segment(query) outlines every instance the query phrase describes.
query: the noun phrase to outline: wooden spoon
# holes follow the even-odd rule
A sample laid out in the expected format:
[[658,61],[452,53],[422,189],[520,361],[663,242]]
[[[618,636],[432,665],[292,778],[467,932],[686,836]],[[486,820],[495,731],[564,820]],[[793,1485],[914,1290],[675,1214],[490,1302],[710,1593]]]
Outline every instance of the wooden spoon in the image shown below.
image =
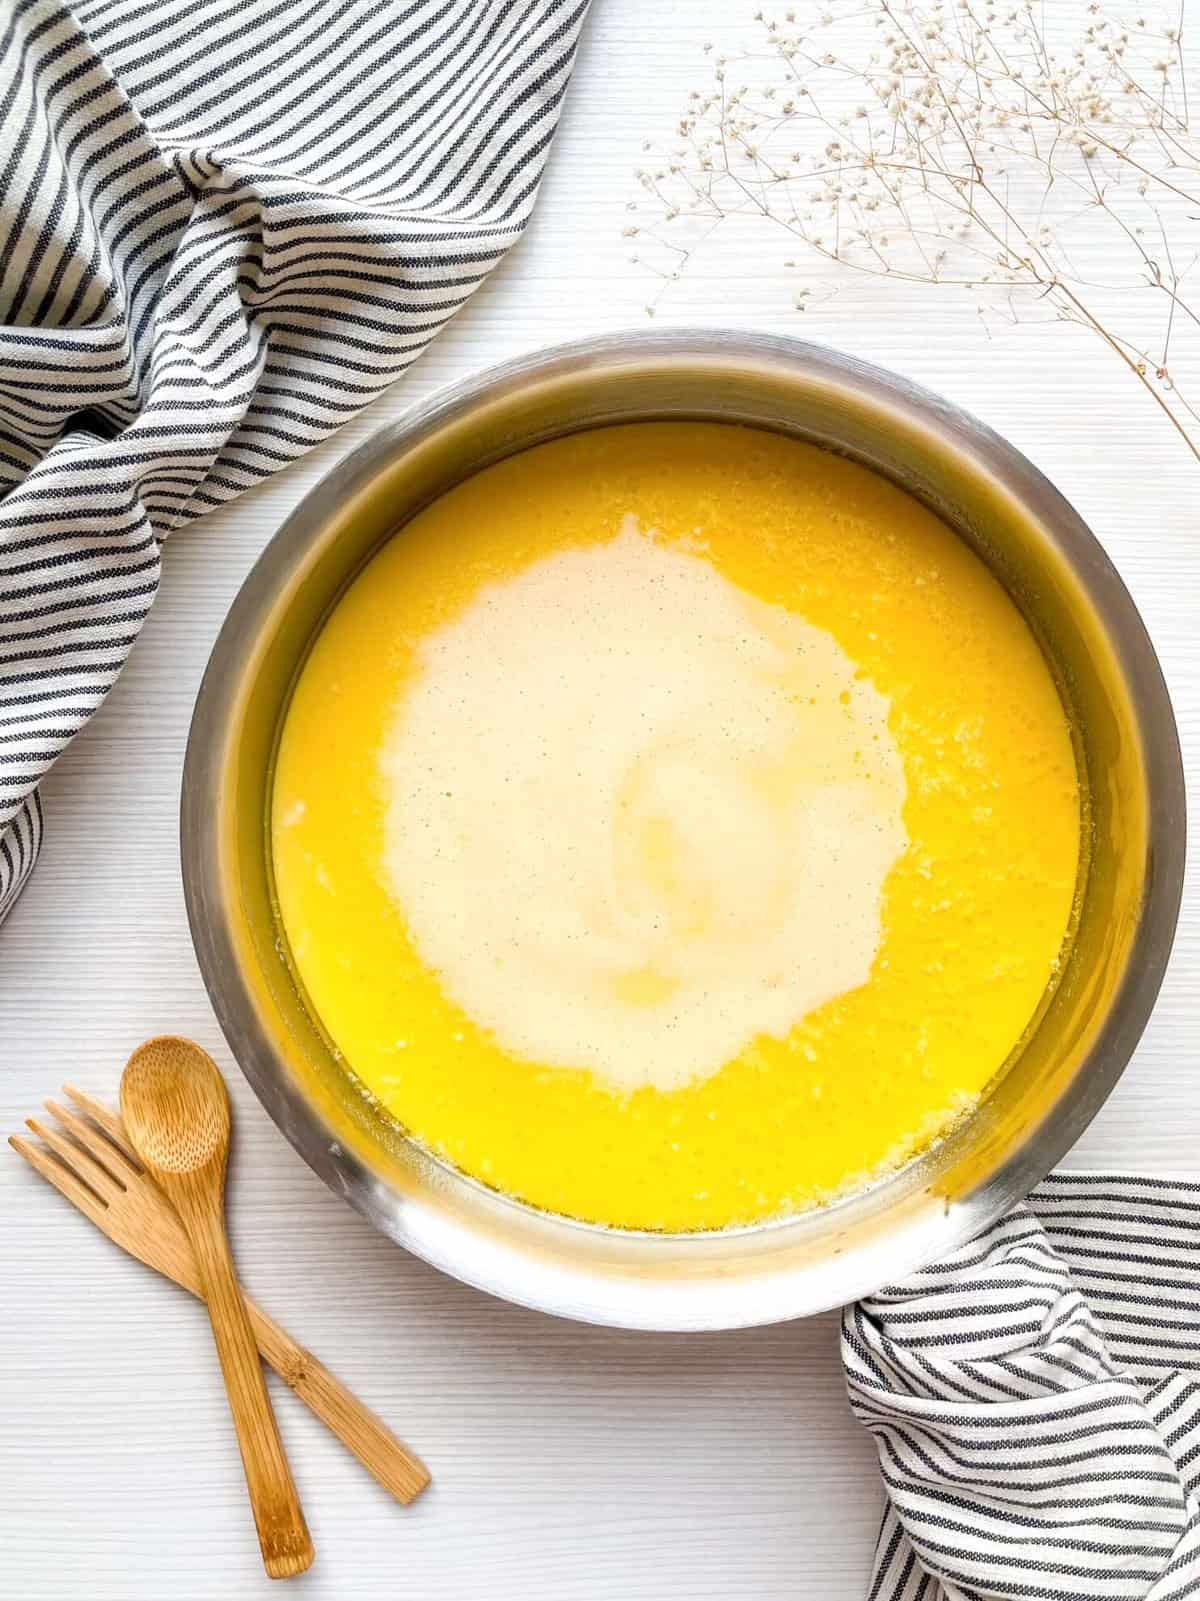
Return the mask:
[[264,1563],[269,1577],[282,1578],[305,1572],[315,1555],[267,1393],[255,1342],[233,1266],[224,1218],[223,1193],[230,1135],[230,1109],[227,1091],[216,1064],[199,1046],[185,1039],[159,1036],[135,1050],[121,1076],[120,1103],[126,1130],[137,1153],[177,1210],[193,1248],[202,1293],[207,1305],[232,1411]]

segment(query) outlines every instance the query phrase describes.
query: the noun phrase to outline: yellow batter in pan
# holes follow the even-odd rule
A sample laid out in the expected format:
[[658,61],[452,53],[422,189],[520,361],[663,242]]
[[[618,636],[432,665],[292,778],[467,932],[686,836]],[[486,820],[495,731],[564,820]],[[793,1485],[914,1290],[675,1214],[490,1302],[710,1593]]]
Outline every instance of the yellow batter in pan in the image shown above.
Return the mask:
[[304,990],[351,1072],[415,1138],[465,1171],[523,1200],[580,1218],[629,1227],[695,1229],[742,1223],[820,1202],[904,1161],[971,1105],[1017,1044],[1055,973],[1069,925],[1079,859],[1080,799],[1068,722],[1047,665],[1018,610],[984,566],[939,519],[872,473],[811,446],[731,425],[650,423],[593,431],[529,450],[469,479],[405,525],[347,590],[315,642],[285,717],[274,786],[272,845],[280,915]]

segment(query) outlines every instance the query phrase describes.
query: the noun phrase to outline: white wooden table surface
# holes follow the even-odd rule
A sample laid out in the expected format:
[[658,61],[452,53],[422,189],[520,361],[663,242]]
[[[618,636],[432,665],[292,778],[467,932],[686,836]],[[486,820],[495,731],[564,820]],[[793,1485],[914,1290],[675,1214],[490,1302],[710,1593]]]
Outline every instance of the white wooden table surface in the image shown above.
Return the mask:
[[[668,134],[690,90],[705,83],[704,40],[735,41],[753,0],[597,0],[539,208],[527,240],[405,381],[331,443],[256,492],[180,534],[168,549],[162,595],[130,665],[100,716],[58,765],[45,789],[49,834],[40,870],[0,936],[0,1128],[11,1130],[66,1078],[111,1098],[127,1051],[144,1035],[169,1030],[195,1035],[227,1069],[238,1119],[230,1214],[244,1276],[257,1295],[427,1457],[436,1485],[411,1511],[399,1510],[295,1400],[279,1394],[279,1414],[320,1555],[297,1592],[321,1601],[458,1601],[481,1594],[493,1601],[771,1601],[860,1597],[881,1504],[870,1450],[844,1405],[833,1316],[743,1334],[657,1337],[573,1326],[510,1307],[452,1282],[386,1243],[316,1180],[268,1120],[232,1065],[206,999],[186,931],[176,850],[178,777],[193,696],[220,620],[248,568],[285,513],[339,455],[429,391],[509,355],[592,330],[641,324],[651,286],[620,235],[644,136]],[[166,1601],[267,1595],[206,1320],[197,1304],[118,1253],[5,1151],[0,1157],[0,1593],[17,1601]],[[798,280],[822,286],[811,265],[788,271],[775,238],[720,244],[658,312],[666,319],[787,330],[841,346],[941,390],[998,427],[1055,479],[1107,544],[1143,611],[1171,684],[1193,786],[1200,769],[1200,535],[1196,513],[1200,470],[1095,340],[1064,326],[985,335],[969,295],[852,282],[801,319],[791,307]],[[1070,1159],[1072,1165],[1200,1173],[1200,886],[1191,880],[1172,965],[1156,1014],[1122,1083]]]

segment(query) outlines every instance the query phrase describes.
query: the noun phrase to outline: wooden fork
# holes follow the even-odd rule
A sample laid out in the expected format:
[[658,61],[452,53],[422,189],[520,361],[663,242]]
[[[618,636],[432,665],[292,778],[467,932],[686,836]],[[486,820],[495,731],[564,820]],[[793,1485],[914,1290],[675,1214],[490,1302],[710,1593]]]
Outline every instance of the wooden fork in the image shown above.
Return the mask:
[[[50,1100],[45,1107],[65,1133],[30,1118],[26,1124],[48,1150],[18,1136],[9,1137],[9,1144],[120,1248],[199,1297],[200,1284],[189,1240],[174,1209],[136,1159],[118,1115],[70,1085],[63,1091],[83,1117]],[[430,1474],[379,1419],[315,1358],[245,1296],[246,1306],[260,1354],[391,1495],[406,1505],[430,1483]]]

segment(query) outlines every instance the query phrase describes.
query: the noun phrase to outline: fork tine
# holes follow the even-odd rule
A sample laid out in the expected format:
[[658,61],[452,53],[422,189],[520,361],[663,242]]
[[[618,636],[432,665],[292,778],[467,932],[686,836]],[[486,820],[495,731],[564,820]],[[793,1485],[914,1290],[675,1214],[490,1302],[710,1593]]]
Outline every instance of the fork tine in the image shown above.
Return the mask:
[[32,1118],[28,1118],[25,1125],[44,1142],[102,1202],[115,1190],[124,1189],[87,1151],[62,1135]]
[[129,1183],[138,1181],[142,1176],[112,1143],[88,1122],[51,1100],[46,1100],[45,1107],[64,1127],[111,1175],[122,1188],[127,1188]]
[[9,1144],[45,1179],[101,1229],[106,1231],[105,1213],[108,1207],[73,1172],[37,1146],[17,1135],[10,1135]]
[[138,1172],[142,1172],[141,1166],[130,1144],[122,1123],[117,1114],[89,1095],[70,1085],[63,1085],[63,1092],[74,1105],[102,1129],[112,1143],[116,1145]]

